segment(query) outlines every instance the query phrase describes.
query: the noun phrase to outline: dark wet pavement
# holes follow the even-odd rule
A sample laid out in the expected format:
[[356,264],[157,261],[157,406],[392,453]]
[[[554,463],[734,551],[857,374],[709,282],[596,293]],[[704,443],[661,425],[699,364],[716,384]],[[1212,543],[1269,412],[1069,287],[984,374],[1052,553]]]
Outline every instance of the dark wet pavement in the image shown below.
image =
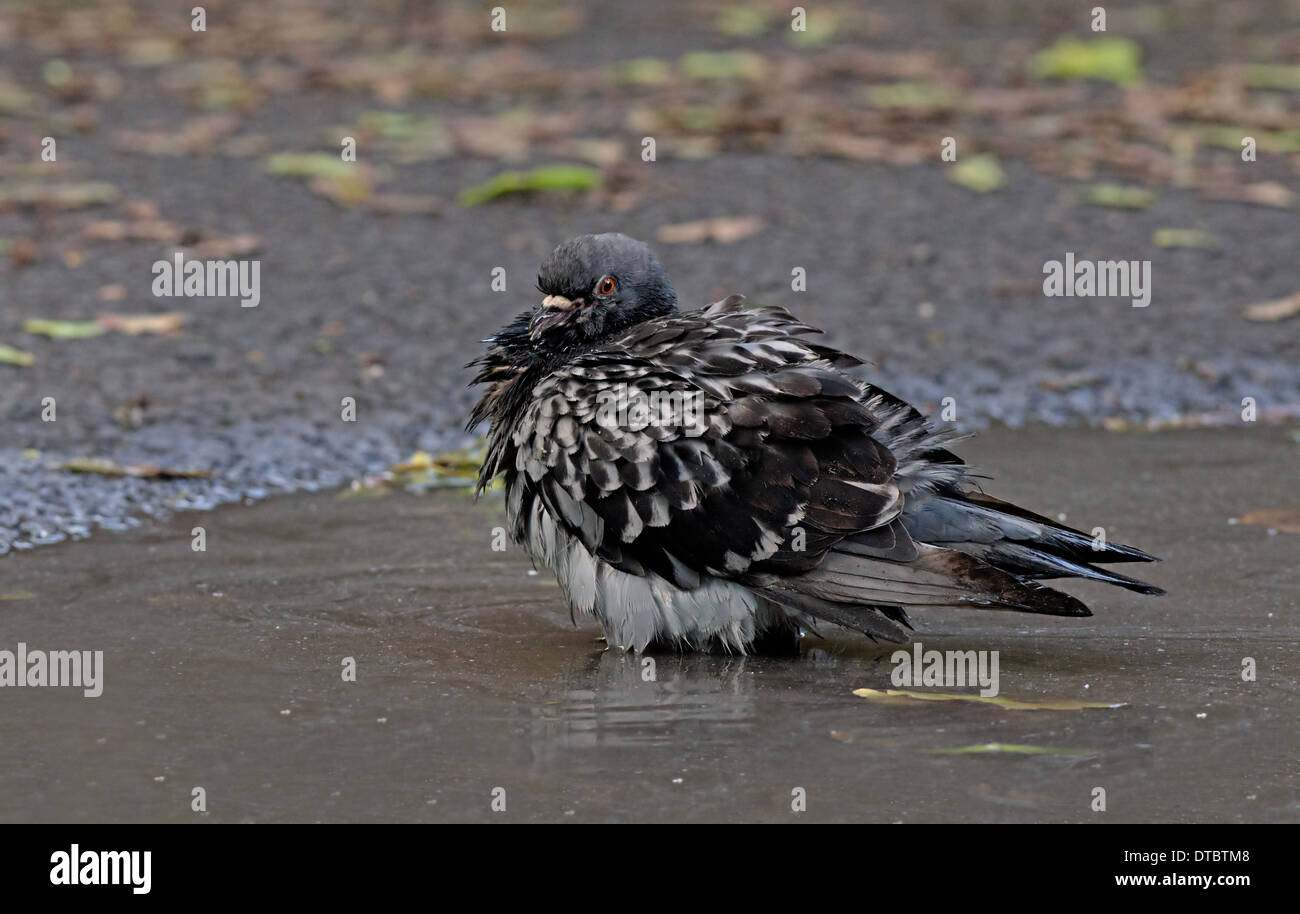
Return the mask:
[[[505,35],[486,31],[486,17],[461,6],[283,0],[226,3],[203,34],[158,0],[115,0],[81,6],[12,0],[0,4],[0,177],[8,184],[33,167],[46,134],[60,137],[57,179],[110,182],[121,202],[72,210],[0,211],[0,340],[34,356],[30,367],[0,365],[0,556],[186,509],[335,485],[411,455],[461,446],[458,431],[476,397],[461,366],[481,349],[481,340],[535,300],[536,266],[565,237],[618,230],[655,243],[687,309],[735,292],[784,306],[827,331],[829,343],[874,362],[873,379],[931,413],[953,397],[962,427],[1235,417],[1246,396],[1273,422],[1300,415],[1300,337],[1295,324],[1246,321],[1240,310],[1299,290],[1294,208],[1219,202],[1162,177],[1149,209],[1085,206],[1077,196],[1091,181],[1141,182],[1131,171],[1087,158],[1132,131],[1119,116],[1140,97],[1119,86],[1042,81],[1025,72],[1034,55],[1067,34],[1091,37],[1087,11],[1070,2],[829,4],[817,17],[841,20],[825,46],[789,47],[784,21],[749,39],[720,32],[713,4],[562,3],[577,18],[547,35],[530,32],[526,3]],[[1298,10],[1284,0],[1214,4],[1177,0],[1113,18],[1110,37],[1137,40],[1150,88],[1164,96],[1222,86],[1222,67],[1293,60]],[[339,205],[265,169],[271,153],[329,152],[374,115],[411,117],[479,136],[469,148],[410,162],[362,131],[360,163],[392,173],[380,189],[400,197],[437,196],[448,204],[439,216],[388,214]],[[232,299],[154,297],[152,264],[175,254],[179,239],[88,239],[90,224],[138,219],[141,208],[191,237],[258,236],[261,305],[244,310]],[[602,195],[507,198],[467,210],[451,202],[504,169],[572,160],[575,152],[537,139],[512,152],[507,114],[537,118],[536,132],[575,141],[612,140],[620,150]],[[613,82],[602,68],[651,54],[673,68],[686,54],[742,48],[780,69],[757,85],[678,82],[659,90]],[[1151,260],[1151,306],[1135,309],[1126,298],[1043,298],[1043,264],[1070,254],[1089,260]],[[991,91],[1013,110],[1036,92],[1032,123],[1007,126],[1013,116],[898,110],[878,124],[861,95],[866,86],[921,83],[950,81],[965,105]],[[23,330],[28,318],[86,321],[101,311],[183,313],[180,335],[53,340]],[[835,128],[843,138],[926,147],[916,166],[799,153],[795,140],[810,115],[858,112]],[[1244,94],[1222,113],[1217,90],[1196,113],[1223,129],[1293,125],[1297,93]],[[1201,167],[1295,195],[1298,154],[1266,152],[1247,166],[1233,149],[1202,149]],[[957,185],[937,155],[944,136],[1004,160],[1007,187],[983,196]],[[214,472],[213,478],[161,482],[74,475],[54,468],[63,460],[92,457]],[[734,244],[660,244],[661,229],[716,217],[759,218],[765,229]],[[1218,238],[1219,250],[1159,247],[1156,232],[1202,228]],[[243,152],[193,137],[211,115],[230,117]],[[403,60],[448,66],[457,78],[403,86]],[[1133,150],[1130,165],[1165,159],[1171,134]],[[164,133],[160,155],[124,143],[121,134]],[[689,113],[683,126],[643,127],[647,112]],[[638,155],[647,130],[658,136],[660,157],[652,166]],[[715,134],[717,151],[696,159],[689,143]],[[29,94],[35,107],[19,116],[3,106]],[[342,398],[356,398],[357,422],[341,421]],[[58,402],[58,421],[43,421],[44,398]],[[807,291],[792,291],[793,268],[806,271]],[[1068,178],[1040,166],[1069,158]],[[494,269],[509,277],[505,292],[493,288]]]
[[[73,689],[0,688],[0,819],[8,821],[787,821],[1300,821],[1298,638],[1300,536],[1228,521],[1253,509],[1300,507],[1296,441],[1276,427],[1137,435],[1073,431],[993,432],[966,443],[963,453],[996,477],[989,491],[1166,557],[1143,575],[1170,592],[1157,600],[1102,586],[1078,586],[1097,614],[1078,621],[966,610],[919,614],[916,634],[927,648],[999,650],[1002,697],[1126,702],[1116,710],[1018,711],[961,702],[901,708],[854,697],[854,688],[889,688],[893,649],[846,634],[807,639],[799,660],[704,656],[655,656],[654,682],[643,679],[643,659],[603,650],[591,619],[572,625],[549,574],[531,575],[521,552],[490,549],[502,512],[499,498],[474,503],[461,492],[344,499],[323,492],[179,516],[164,525],[44,549],[6,561],[0,589],[0,648],[104,650],[104,693],[94,700]],[[940,754],[989,742],[1069,750],[1068,755]],[[207,528],[207,552],[189,549],[194,525]],[[190,810],[195,786],[206,789],[207,815]],[[1242,658],[1256,658],[1258,681],[1242,682]],[[807,813],[791,812],[792,790],[807,792]],[[1096,787],[1106,789],[1107,812],[1090,809]],[[341,677],[344,657],[357,659],[356,682]],[[489,808],[497,787],[505,789],[506,811]]]

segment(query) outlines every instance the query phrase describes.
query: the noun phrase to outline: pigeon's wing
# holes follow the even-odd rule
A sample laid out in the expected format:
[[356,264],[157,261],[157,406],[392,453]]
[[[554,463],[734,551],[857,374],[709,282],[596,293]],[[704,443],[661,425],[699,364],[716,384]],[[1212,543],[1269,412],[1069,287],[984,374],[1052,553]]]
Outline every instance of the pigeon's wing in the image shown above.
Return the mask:
[[[503,457],[513,498],[534,497],[566,532],[610,565],[632,574],[654,573],[688,590],[713,577],[734,580],[791,609],[890,640],[905,639],[906,607],[969,605],[1062,615],[1089,615],[1082,603],[988,560],[988,546],[975,540],[926,542],[909,533],[909,520],[931,530],[958,524],[955,514],[982,506],[966,487],[966,471],[914,408],[846,374],[858,361],[804,337],[817,331],[778,308],[746,308],[738,295],[697,312],[646,322],[612,344],[578,356],[540,381]],[[943,509],[909,513],[911,504],[942,503]],[[526,512],[514,510],[522,537]]]
[[607,562],[633,574],[651,570],[684,587],[698,586],[701,574],[752,582],[812,568],[831,545],[847,535],[889,526],[903,508],[891,453],[870,435],[874,420],[859,399],[861,387],[841,371],[851,359],[799,338],[812,330],[779,309],[738,310],[738,297],[692,314],[647,322],[613,345],[583,355],[549,375],[533,390],[533,401],[513,434],[514,467],[568,532]]

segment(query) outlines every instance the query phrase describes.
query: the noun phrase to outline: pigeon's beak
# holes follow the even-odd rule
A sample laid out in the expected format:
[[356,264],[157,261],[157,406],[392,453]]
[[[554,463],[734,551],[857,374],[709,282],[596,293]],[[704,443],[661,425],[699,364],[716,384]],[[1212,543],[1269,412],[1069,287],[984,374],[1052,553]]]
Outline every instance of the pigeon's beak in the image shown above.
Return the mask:
[[530,321],[529,329],[531,341],[535,341],[546,332],[571,320],[578,312],[583,303],[581,299],[571,300],[559,295],[548,295],[543,300],[541,306]]

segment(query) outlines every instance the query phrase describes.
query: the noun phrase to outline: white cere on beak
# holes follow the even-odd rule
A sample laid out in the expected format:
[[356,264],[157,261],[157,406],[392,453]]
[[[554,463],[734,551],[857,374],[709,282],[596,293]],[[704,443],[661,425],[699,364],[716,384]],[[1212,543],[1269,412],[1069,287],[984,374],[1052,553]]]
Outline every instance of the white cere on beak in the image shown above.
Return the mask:
[[542,302],[542,307],[551,310],[567,310],[573,306],[574,302],[564,296],[556,295],[547,295]]

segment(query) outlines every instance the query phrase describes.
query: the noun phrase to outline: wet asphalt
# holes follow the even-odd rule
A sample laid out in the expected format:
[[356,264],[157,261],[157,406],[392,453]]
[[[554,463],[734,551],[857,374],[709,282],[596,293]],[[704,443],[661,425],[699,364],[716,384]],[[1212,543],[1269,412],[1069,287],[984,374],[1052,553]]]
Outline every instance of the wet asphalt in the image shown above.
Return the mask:
[[[660,226],[716,216],[758,216],[766,228],[737,244],[658,245],[686,308],[735,292],[786,306],[827,331],[830,342],[874,362],[874,380],[932,411],[950,397],[959,427],[1168,422],[1190,415],[1233,423],[1248,396],[1264,418],[1291,422],[1300,410],[1300,324],[1247,322],[1239,309],[1300,290],[1294,210],[1207,201],[1189,191],[1163,190],[1149,210],[1124,211],[1077,205],[1069,183],[1008,160],[1008,189],[981,197],[950,182],[939,164],[907,167],[730,152],[703,159],[632,160],[635,206],[616,213],[608,196],[506,199],[468,210],[449,205],[440,216],[388,216],[342,208],[290,181],[265,175],[254,158],[214,155],[140,156],[113,143],[114,128],[175,128],[197,113],[150,71],[127,71],[122,93],[99,104],[99,129],[62,138],[62,161],[118,186],[125,201],[150,201],[179,225],[261,237],[262,304],[243,310],[234,299],[154,298],[151,263],[172,253],[164,244],[78,242],[82,213],[0,212],[0,238],[35,238],[42,254],[30,265],[0,260],[0,338],[36,356],[31,368],[0,367],[0,555],[128,526],[175,511],[337,485],[422,450],[437,451],[467,442],[461,425],[473,398],[463,367],[491,331],[534,302],[535,267],[556,243],[576,233],[615,230],[653,241]],[[1014,68],[989,42],[998,35],[1021,53],[1050,42],[1069,21],[1065,5],[983,17],[937,7],[921,13],[902,3],[857,41],[883,50],[940,50],[999,80]],[[587,33],[638,35],[637,53],[675,55],[688,48],[728,46],[718,33],[619,5],[591,4],[578,31],[543,43],[557,62],[618,60],[618,41],[590,49]],[[1176,80],[1189,69],[1237,59],[1274,13],[1260,3],[1212,30],[1181,6],[1168,34],[1143,32],[1146,68],[1152,79]],[[271,150],[315,148],[326,125],[352,122],[377,102],[354,94],[309,88],[292,96],[272,95],[243,116],[242,132],[264,134]],[[1045,298],[1041,293],[1043,264],[1070,252],[1082,259],[1151,260],[1152,303],[1139,309],[1123,298]],[[49,340],[19,331],[25,318],[84,319],[102,311],[185,313],[185,327],[177,338],[110,334],[89,340]],[[501,162],[457,156],[391,167],[390,191],[444,198],[499,172]],[[52,467],[81,456],[209,471],[212,478],[163,481],[79,476]],[[9,76],[29,87],[45,60],[38,41],[20,40],[13,21],[3,49]],[[1219,251],[1157,248],[1152,232],[1168,228],[1209,228],[1223,243]],[[3,160],[19,164],[34,148],[34,124],[10,117]],[[1265,157],[1258,175],[1296,186],[1285,159]],[[407,109],[445,115],[457,103],[414,98]],[[115,419],[125,405],[146,401],[138,427]],[[123,286],[124,300],[99,301],[103,286]],[[356,422],[340,418],[345,396],[357,400]],[[793,269],[806,270],[807,291],[791,291]],[[506,290],[492,290],[492,270],[505,269]],[[46,397],[57,402],[57,420],[42,420]],[[88,48],[76,61],[103,62]],[[391,25],[382,9],[365,13]]]

